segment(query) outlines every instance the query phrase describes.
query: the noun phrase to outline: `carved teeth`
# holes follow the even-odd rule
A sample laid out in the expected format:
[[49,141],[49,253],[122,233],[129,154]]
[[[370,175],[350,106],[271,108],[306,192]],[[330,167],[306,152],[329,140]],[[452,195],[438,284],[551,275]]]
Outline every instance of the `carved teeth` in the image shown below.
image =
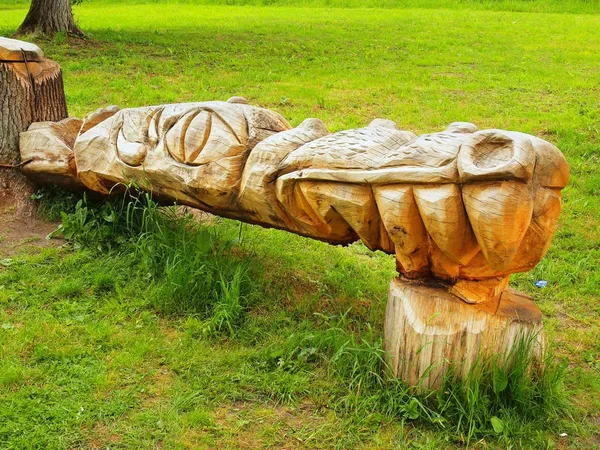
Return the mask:
[[453,281],[457,279],[460,273],[460,268],[459,263],[448,257],[444,252],[443,253],[430,236],[428,240],[429,248],[429,254],[430,268],[431,272],[435,277],[449,281]]
[[[241,98],[228,102],[209,102],[154,106],[117,111],[113,107],[91,114],[83,125],[78,121],[33,124],[21,137],[21,157],[35,159],[23,170],[43,180],[66,177],[65,184],[83,185],[105,194],[116,184],[136,180],[159,194],[161,202],[174,200],[231,218],[282,229],[335,244],[346,244],[360,239],[370,248],[396,254],[397,268],[405,278],[434,277],[455,284],[455,292],[468,300],[496,297],[509,273],[531,269],[544,255],[555,230],[560,209],[560,189],[569,180],[567,161],[553,145],[521,133],[498,130],[478,130],[469,123],[453,123],[443,132],[420,136],[398,130],[393,122],[377,118],[369,127],[330,133],[319,119],[308,119],[293,130],[279,114],[244,104]],[[482,280],[496,278],[497,283],[482,284]]]
[[538,188],[536,192],[532,220],[512,262],[507,268],[510,272],[528,270],[544,257],[550,245],[554,233],[558,224],[558,220],[561,208],[561,196],[558,190],[546,188]]
[[428,271],[427,240],[427,233],[414,199],[412,185],[383,185],[381,186],[373,186],[373,191],[385,230],[394,244],[397,261],[402,272],[408,276],[412,274],[421,274]]
[[468,263],[479,250],[477,243],[466,216],[462,201],[459,187],[453,184],[445,184],[434,186],[418,186],[413,187],[415,199],[427,232],[443,253],[453,260],[463,265]]
[[379,216],[371,190],[368,186],[341,183],[319,182],[300,182],[299,186],[308,201],[322,220],[322,226],[331,229],[330,233],[335,230],[334,224],[339,223],[338,228],[343,229],[343,224],[349,227],[348,234],[356,233],[369,249],[374,250],[379,249]]
[[463,186],[463,198],[470,223],[487,262],[493,269],[503,270],[512,262],[530,223],[532,216],[533,206],[531,186],[515,181],[506,181],[504,182],[492,182],[472,184]]
[[331,183],[296,182],[292,181],[286,182],[280,178],[276,181],[276,192],[277,198],[281,205],[293,218],[299,230],[313,234],[326,235],[335,243],[347,243],[355,241],[358,237],[356,233],[331,204],[330,193]]

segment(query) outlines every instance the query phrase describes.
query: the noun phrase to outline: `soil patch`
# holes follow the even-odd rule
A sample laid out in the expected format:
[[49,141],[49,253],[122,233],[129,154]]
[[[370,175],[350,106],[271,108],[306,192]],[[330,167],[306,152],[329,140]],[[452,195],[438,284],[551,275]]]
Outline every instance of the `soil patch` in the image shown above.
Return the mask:
[[16,198],[14,194],[6,190],[0,190],[0,258],[6,258],[12,255],[25,251],[29,248],[39,248],[62,245],[64,240],[55,238],[47,240],[47,236],[59,227],[59,222],[50,222],[38,216],[31,205],[23,205],[23,202]]

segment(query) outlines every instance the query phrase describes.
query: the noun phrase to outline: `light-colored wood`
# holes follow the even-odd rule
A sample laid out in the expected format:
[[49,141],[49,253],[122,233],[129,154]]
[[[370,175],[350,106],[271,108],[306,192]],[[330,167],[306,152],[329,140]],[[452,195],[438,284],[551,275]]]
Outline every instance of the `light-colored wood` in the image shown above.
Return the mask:
[[414,186],[415,199],[426,229],[429,235],[443,253],[452,260],[463,265],[467,264],[479,250],[476,239],[466,215],[459,186],[455,184],[446,184],[442,185],[434,185]]
[[23,62],[25,58],[30,62],[38,62],[45,58],[43,52],[37,45],[31,43],[19,40],[2,37],[0,35],[0,62]]
[[[0,158],[2,163],[14,163],[20,161],[19,144],[19,133],[26,130],[32,122],[49,121],[57,121],[67,117],[67,110],[63,87],[61,70],[57,63],[43,58],[43,52],[33,44],[12,39],[0,38]],[[74,142],[72,135],[69,139]]]
[[278,113],[249,105],[241,96],[226,101],[165,105],[119,110],[116,106],[98,110],[83,120],[33,124],[21,137],[21,156],[34,161],[23,169],[38,180],[64,179],[66,183],[109,194],[115,186],[132,182],[164,201],[176,201],[219,215],[284,230],[335,244],[347,244],[361,239],[369,249],[395,254],[399,274],[391,285],[385,323],[385,346],[392,373],[421,388],[436,388],[450,363],[465,374],[479,355],[509,352],[518,336],[534,333],[537,341],[532,350],[537,356],[543,348],[542,316],[531,299],[508,288],[510,274],[531,269],[545,255],[556,227],[561,207],[560,191],[570,178],[565,158],[555,146],[533,136],[501,130],[481,130],[469,123],[455,122],[442,132],[419,136],[400,130],[393,121],[378,118],[365,128],[330,133],[319,119],[307,119],[294,129]]
[[381,216],[382,224],[392,242],[399,268],[407,278],[417,278],[429,275],[430,271],[429,267],[427,230],[426,230],[414,197],[413,186],[392,184],[390,185],[373,186],[373,190]]
[[283,160],[290,152],[307,143],[329,134],[329,132],[323,123],[317,119],[307,119],[296,128],[276,133],[262,141],[252,149],[246,163],[243,173],[240,188],[239,205],[253,221],[265,224],[273,223],[277,227],[292,230],[296,228],[295,220],[290,216],[279,202],[276,194],[275,183],[280,165]]
[[331,133],[319,119],[308,119],[293,129],[278,113],[249,105],[241,96],[226,101],[165,105],[119,110],[116,106],[98,110],[86,118],[79,130],[55,124],[37,125],[21,136],[21,156],[35,160],[24,170],[33,175],[54,173],[92,190],[107,194],[117,184],[133,182],[154,192],[159,198],[176,201],[220,215],[285,230],[340,245],[361,239],[370,249],[396,254],[398,272],[409,278],[435,277],[454,287],[453,292],[467,303],[479,303],[499,298],[511,273],[530,269],[545,255],[560,213],[560,189],[568,182],[568,166],[559,149],[542,140],[522,133],[499,130],[478,130],[474,125],[462,122],[451,124],[445,131],[419,136],[400,130],[391,120],[375,119],[368,127]]
[[545,344],[541,313],[531,298],[510,289],[504,290],[497,301],[476,305],[468,305],[449,292],[447,285],[396,278],[391,282],[385,320],[384,345],[392,374],[423,390],[438,388],[450,366],[460,376],[465,376],[478,358],[494,355],[501,358],[507,357],[517,341],[523,339],[531,342],[532,358],[540,360]]
[[98,109],[92,113],[91,113],[84,119],[82,124],[77,134],[82,134],[102,122],[106,120],[117,113],[120,109],[118,106],[112,105],[107,107]]
[[58,122],[38,122],[31,125],[29,130],[33,131],[37,129],[47,130],[51,129],[52,133],[22,133],[20,144],[29,148],[26,161],[30,161],[24,168],[25,173],[30,174],[37,183],[55,184],[70,188],[83,187],[73,175],[76,171],[76,167],[72,148],[74,144],[74,139],[82,125],[82,121],[75,118],[68,118]]
[[512,262],[527,230],[531,222],[533,209],[533,186],[516,181],[492,181],[463,186],[462,192],[469,221],[474,231],[480,248],[488,264],[494,269],[502,270]]

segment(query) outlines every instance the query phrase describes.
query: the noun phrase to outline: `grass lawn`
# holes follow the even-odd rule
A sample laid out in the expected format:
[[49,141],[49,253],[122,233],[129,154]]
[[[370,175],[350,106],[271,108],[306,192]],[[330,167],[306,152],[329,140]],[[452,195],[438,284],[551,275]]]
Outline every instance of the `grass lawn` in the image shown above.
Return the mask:
[[[401,128],[420,133],[443,129],[451,121],[470,121],[480,126],[528,132],[553,142],[567,155],[573,179],[565,191],[561,223],[547,257],[530,273],[513,276],[511,285],[536,297],[556,355],[569,361],[565,387],[574,407],[571,415],[536,428],[515,424],[497,435],[489,428],[470,448],[595,448],[600,446],[600,35],[600,15],[593,14],[595,2],[569,2],[562,11],[556,1],[512,2],[467,4],[453,10],[447,1],[414,2],[412,6],[383,9],[196,5],[175,3],[131,5],[91,2],[75,7],[76,20],[91,40],[73,43],[63,37],[37,41],[47,55],[62,65],[70,114],[79,117],[108,104],[127,106],[219,99],[241,94],[252,103],[277,110],[296,125],[309,116],[321,118],[331,131],[366,125],[377,116],[396,120]],[[361,244],[340,248],[275,231],[217,219],[211,225],[217,240],[250,266],[251,286],[247,311],[234,333],[206,334],[204,317],[192,307],[165,302],[154,278],[115,251],[85,247],[29,248],[0,262],[0,448],[207,448],[302,448],[435,449],[463,447],[466,437],[449,429],[362,409],[359,414],[339,405],[347,396],[347,386],[322,362],[287,371],[269,367],[267,355],[280,354],[291,334],[341,324],[349,332],[381,334],[388,283],[394,272],[393,257],[367,251]],[[11,36],[25,16],[27,5],[9,2],[0,6],[0,35]],[[537,290],[532,282],[547,279],[548,287]],[[505,11],[530,8],[536,12]]]

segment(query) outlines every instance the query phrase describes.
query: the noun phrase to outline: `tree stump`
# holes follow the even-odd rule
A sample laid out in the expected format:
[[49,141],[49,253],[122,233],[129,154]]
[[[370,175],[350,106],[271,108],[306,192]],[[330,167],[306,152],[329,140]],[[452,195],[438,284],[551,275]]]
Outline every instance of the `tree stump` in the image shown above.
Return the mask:
[[541,312],[529,296],[509,288],[502,293],[498,300],[475,304],[469,304],[449,292],[449,288],[444,283],[408,280],[398,277],[391,282],[385,320],[384,343],[389,366],[393,375],[420,389],[435,389],[439,387],[446,373],[452,365],[457,376],[465,377],[477,359],[495,355],[508,355],[519,339],[532,339],[533,360],[541,358],[545,344]]
[[[27,129],[31,123],[45,121],[60,121],[68,116],[61,69],[56,62],[44,58],[43,52],[36,45],[17,40],[0,37],[0,163],[6,165],[18,165],[21,161],[19,149],[19,134]],[[15,198],[18,210],[26,206],[33,189],[32,184],[19,170],[3,167],[0,173],[0,189],[3,197]]]

